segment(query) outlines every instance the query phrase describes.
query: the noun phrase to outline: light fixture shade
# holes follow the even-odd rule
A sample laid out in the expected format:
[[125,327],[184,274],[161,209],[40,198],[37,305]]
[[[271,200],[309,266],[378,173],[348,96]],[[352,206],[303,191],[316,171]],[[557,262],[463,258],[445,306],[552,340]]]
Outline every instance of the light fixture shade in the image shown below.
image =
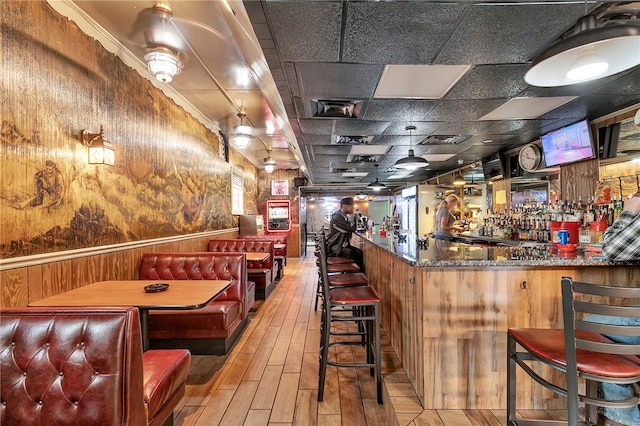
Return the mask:
[[376,178],[374,182],[370,183],[367,187],[369,189],[371,189],[375,191],[379,191],[383,189],[385,189],[388,187],[384,184],[379,182],[378,178]]
[[111,143],[102,139],[95,139],[91,145],[88,149],[88,163],[98,165],[105,164],[103,165],[115,166],[115,151]]
[[368,195],[365,193],[362,192],[355,195],[355,197],[359,200],[364,200],[368,198]]
[[429,166],[429,162],[424,158],[415,156],[413,148],[408,150],[408,156],[400,159],[393,166],[398,169],[411,170],[416,170],[416,169]]
[[236,125],[233,130],[233,140],[236,145],[239,149],[243,149],[247,148],[253,136],[253,132],[251,127],[247,125]]
[[91,133],[85,129],[80,132],[80,139],[84,146],[86,146],[88,150],[88,163],[94,165],[104,165],[115,166],[115,149],[111,143],[104,139],[103,132],[103,127],[101,124],[99,133]]
[[456,176],[453,181],[453,184],[457,186],[462,186],[466,184],[466,182],[462,174],[460,174]]
[[596,18],[590,15],[580,19],[576,25],[577,33],[551,46],[534,60],[532,66],[524,76],[525,81],[531,85],[543,87],[554,87],[580,83],[613,75],[636,66],[640,64],[640,25],[634,24],[626,24],[607,25],[596,29]]
[[274,158],[273,158],[269,156],[265,158],[264,159],[264,169],[266,173],[273,173],[273,171],[275,171],[276,166],[276,162]]
[[168,83],[172,81],[173,77],[181,72],[183,64],[175,54],[169,49],[161,47],[158,47],[153,50],[145,54],[144,59],[150,72],[160,81],[164,83]]

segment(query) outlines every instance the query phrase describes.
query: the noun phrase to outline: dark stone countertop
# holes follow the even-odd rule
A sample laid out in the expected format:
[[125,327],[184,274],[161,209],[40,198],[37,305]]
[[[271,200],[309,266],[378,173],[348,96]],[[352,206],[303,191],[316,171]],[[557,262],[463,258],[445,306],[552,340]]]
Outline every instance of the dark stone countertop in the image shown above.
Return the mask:
[[523,242],[482,238],[457,236],[451,241],[430,238],[426,239],[426,243],[419,246],[415,236],[409,236],[403,241],[396,237],[381,237],[369,234],[356,234],[355,245],[358,237],[362,238],[388,251],[412,266],[428,267],[568,267],[640,265],[640,262],[610,262],[603,257],[602,253],[588,252],[579,247],[572,251],[560,251],[555,247],[548,244]]

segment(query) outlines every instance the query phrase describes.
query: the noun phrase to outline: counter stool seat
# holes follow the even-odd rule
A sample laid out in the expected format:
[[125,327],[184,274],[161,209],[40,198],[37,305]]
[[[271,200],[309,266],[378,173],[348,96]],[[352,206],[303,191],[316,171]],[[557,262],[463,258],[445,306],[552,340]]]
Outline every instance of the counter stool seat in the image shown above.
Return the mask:
[[[507,333],[520,345],[530,353],[539,359],[566,368],[567,364],[565,352],[564,329],[534,329],[510,328]],[[614,355],[582,350],[576,350],[578,372],[603,377],[622,379],[640,377],[640,358],[632,355]],[[576,337],[594,342],[607,343],[613,343],[613,341],[599,334],[576,330]]]
[[332,304],[338,304],[346,306],[351,305],[360,305],[370,303],[379,303],[380,299],[376,291],[371,287],[366,287],[335,288],[329,290],[329,302]]
[[359,273],[354,273],[333,275],[329,276],[329,287],[346,286],[364,286],[368,285],[368,278],[363,273],[357,272]]
[[353,263],[344,263],[340,264],[327,264],[327,273],[339,273],[341,274],[346,273],[353,273],[360,272],[360,269],[357,264]]
[[327,264],[329,265],[338,264],[353,263],[353,259],[344,257],[328,257],[327,260]]

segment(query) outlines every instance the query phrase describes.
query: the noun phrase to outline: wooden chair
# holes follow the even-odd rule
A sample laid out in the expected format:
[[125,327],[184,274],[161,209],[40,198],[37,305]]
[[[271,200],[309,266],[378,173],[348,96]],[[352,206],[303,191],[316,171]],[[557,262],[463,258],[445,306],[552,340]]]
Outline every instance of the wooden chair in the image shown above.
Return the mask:
[[[531,329],[509,328],[508,333],[507,419],[508,425],[527,425],[566,424],[573,426],[580,424],[595,424],[595,407],[629,408],[640,404],[640,390],[636,384],[640,379],[640,345],[614,342],[616,336],[640,336],[640,325],[615,325],[619,318],[640,318],[640,307],[620,306],[619,298],[623,298],[627,304],[630,299],[640,299],[640,288],[617,287],[576,282],[565,276],[561,281],[563,305],[563,329]],[[538,383],[557,394],[567,398],[568,422],[516,419],[516,365],[520,367]],[[633,386],[634,396],[620,401],[606,400],[596,394],[599,383],[625,384]],[[566,374],[567,384],[566,389],[549,381],[537,373],[526,362],[540,361]],[[580,422],[578,416],[580,402],[586,405],[585,420]],[[586,394],[580,394],[578,388],[579,378],[586,381]],[[599,318],[606,318],[601,322],[596,322],[592,319],[583,318],[584,314],[597,314]],[[517,351],[518,345],[523,351]]]

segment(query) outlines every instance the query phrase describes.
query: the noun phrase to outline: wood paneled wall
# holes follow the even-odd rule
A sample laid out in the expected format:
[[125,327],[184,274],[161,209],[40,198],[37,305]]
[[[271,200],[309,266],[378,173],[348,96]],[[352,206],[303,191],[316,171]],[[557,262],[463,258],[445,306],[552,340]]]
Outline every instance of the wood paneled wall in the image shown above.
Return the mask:
[[[422,404],[424,409],[506,409],[506,331],[510,327],[562,328],[562,317],[560,281],[563,276],[592,283],[618,283],[622,285],[640,285],[640,266],[576,267],[550,268],[432,268],[412,267],[386,250],[357,236],[353,244],[359,243],[364,249],[366,273],[372,286],[376,288],[382,299],[381,323]],[[536,409],[564,408],[566,402],[519,373],[518,380],[518,407]],[[537,369],[545,374],[550,374],[549,370]]]
[[577,201],[580,196],[585,201],[590,199],[595,194],[596,188],[596,183],[599,179],[599,159],[588,160],[572,164],[561,166],[561,197],[565,200],[573,200]]
[[233,229],[226,232],[218,233],[212,236],[201,236],[191,239],[184,240],[102,254],[90,255],[85,257],[57,262],[46,263],[2,271],[0,275],[0,281],[2,288],[1,307],[23,307],[32,302],[85,285],[98,281],[122,279],[137,279],[139,263],[143,253],[154,252],[187,252],[206,251],[209,239],[231,239],[237,237],[237,231]]
[[[493,212],[500,213],[504,212],[506,209],[510,208],[511,196],[511,180],[508,178],[493,181],[492,187],[493,205]],[[506,204],[499,204],[495,201],[497,200],[496,195],[498,191],[506,191]]]

